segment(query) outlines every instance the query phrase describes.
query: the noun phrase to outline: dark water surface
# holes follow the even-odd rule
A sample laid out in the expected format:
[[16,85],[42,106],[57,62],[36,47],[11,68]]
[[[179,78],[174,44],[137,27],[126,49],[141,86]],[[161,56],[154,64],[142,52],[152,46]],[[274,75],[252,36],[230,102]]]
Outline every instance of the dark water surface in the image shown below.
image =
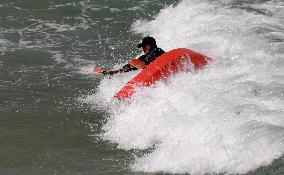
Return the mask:
[[[150,18],[162,8],[174,1],[166,1],[162,3],[158,1],[140,1],[96,0],[92,1],[68,0],[50,0],[46,1],[30,0],[0,0],[0,7],[0,174],[125,174],[129,172],[127,164],[133,160],[131,153],[116,149],[114,145],[101,140],[92,135],[100,132],[100,124],[103,120],[104,112],[88,108],[76,102],[79,95],[91,93],[98,83],[98,79],[90,80],[78,73],[79,67],[91,63],[109,66],[115,62],[124,61],[130,56],[137,54],[136,44],[140,40],[140,36],[130,31],[131,25],[136,18]],[[94,123],[98,126],[91,131],[87,123]]]
[[[52,174],[80,174],[84,175],[99,174],[103,175],[110,174],[145,174],[131,171],[129,165],[136,159],[133,153],[140,155],[139,151],[127,151],[117,148],[115,144],[102,140],[98,135],[102,132],[101,128],[109,114],[105,111],[78,102],[79,97],[93,93],[100,80],[96,77],[90,78],[79,71],[88,71],[88,65],[100,65],[108,68],[114,64],[122,63],[141,52],[136,48],[143,35],[131,31],[131,26],[137,19],[144,19],[151,20],[160,10],[178,2],[174,0],[159,1],[115,0],[0,0],[0,174],[7,175]],[[284,174],[284,162],[282,157],[273,162],[272,165],[261,167],[255,171],[248,173],[253,175]],[[244,7],[245,2],[232,3],[231,8],[238,8],[270,16],[269,12],[260,9],[256,10]],[[258,0],[252,3],[258,4]]]

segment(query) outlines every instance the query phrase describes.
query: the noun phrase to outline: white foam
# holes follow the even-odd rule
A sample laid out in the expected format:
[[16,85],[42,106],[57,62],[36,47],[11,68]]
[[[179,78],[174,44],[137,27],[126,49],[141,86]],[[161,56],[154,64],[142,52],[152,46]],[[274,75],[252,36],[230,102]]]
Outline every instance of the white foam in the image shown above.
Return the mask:
[[[171,6],[163,9],[153,21],[145,21],[141,20],[133,24],[133,31],[156,37],[159,46],[167,50],[179,47],[192,48],[217,59],[205,69],[195,72],[181,72],[164,81],[159,82],[153,87],[140,89],[131,103],[112,103],[112,97],[134,74],[126,74],[116,75],[110,79],[106,78],[102,80],[94,96],[90,96],[89,100],[97,105],[106,106],[111,116],[104,126],[103,138],[112,142],[117,143],[119,148],[127,150],[134,149],[146,149],[155,145],[153,150],[141,157],[137,157],[135,163],[131,166],[134,171],[201,174],[210,173],[245,173],[261,166],[270,164],[273,160],[283,155],[284,151],[284,91],[284,72],[281,59],[283,59],[283,44],[273,42],[270,38],[276,30],[281,29],[283,35],[283,22],[280,17],[283,13],[283,8],[278,9],[272,6],[269,1],[258,6],[266,9],[273,15],[267,16],[262,14],[252,13],[222,4],[215,4],[208,1],[182,1],[175,7]],[[278,2],[279,5],[283,7],[283,2]]]

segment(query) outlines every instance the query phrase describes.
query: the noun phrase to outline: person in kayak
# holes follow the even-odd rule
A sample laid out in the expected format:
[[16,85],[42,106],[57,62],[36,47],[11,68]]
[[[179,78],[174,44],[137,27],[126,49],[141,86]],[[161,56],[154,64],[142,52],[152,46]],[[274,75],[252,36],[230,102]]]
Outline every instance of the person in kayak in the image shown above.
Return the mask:
[[[146,65],[144,66],[146,66],[160,56],[165,53],[162,49],[157,47],[155,39],[152,37],[148,36],[144,38],[143,38],[142,42],[138,44],[138,48],[142,48],[144,53],[145,54],[141,56],[137,59],[141,61]],[[103,74],[108,75],[112,75],[118,73],[127,72],[135,70],[139,69],[138,68],[133,66],[130,64],[126,64],[121,68],[117,70],[105,71],[102,72]]]

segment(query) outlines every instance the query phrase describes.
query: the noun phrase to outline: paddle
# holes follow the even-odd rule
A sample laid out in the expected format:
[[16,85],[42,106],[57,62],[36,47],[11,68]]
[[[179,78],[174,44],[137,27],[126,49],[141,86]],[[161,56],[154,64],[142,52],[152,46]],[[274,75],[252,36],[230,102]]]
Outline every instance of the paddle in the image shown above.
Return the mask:
[[99,74],[110,75],[114,72],[119,70],[108,70],[108,71],[103,68],[99,67],[94,67],[90,69],[92,70],[91,71],[96,74]]
[[91,71],[98,74],[101,73],[103,73],[104,69],[100,67],[93,67]]
[[[129,64],[133,67],[135,67],[139,69],[144,69],[146,67],[144,62],[138,59],[133,59],[127,64]],[[90,70],[96,74],[113,74],[110,72],[119,72],[120,70],[121,69],[115,70],[106,71],[105,69],[104,69],[100,67],[94,67]]]
[[130,65],[139,69],[144,69],[146,67],[144,62],[138,59],[132,59],[129,63]]

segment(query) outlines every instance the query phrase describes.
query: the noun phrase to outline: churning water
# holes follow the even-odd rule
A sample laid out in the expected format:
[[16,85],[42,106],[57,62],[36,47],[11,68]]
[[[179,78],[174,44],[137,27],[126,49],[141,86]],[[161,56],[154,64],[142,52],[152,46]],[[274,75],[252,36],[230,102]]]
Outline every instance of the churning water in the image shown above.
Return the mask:
[[[165,8],[152,20],[141,19],[133,23],[132,30],[135,32],[153,36],[157,39],[159,47],[169,50],[180,47],[189,48],[202,52],[217,59],[203,70],[188,73],[182,72],[175,75],[164,81],[160,81],[153,87],[140,89],[132,102],[126,104],[106,103],[110,116],[103,128],[102,138],[118,144],[118,148],[127,150],[136,149],[151,149],[146,154],[137,157],[131,167],[133,171],[202,174],[209,173],[245,173],[255,170],[259,167],[269,165],[276,159],[282,158],[284,151],[284,29],[284,3],[280,1],[256,1],[252,2],[222,1],[184,1],[172,6]],[[100,106],[104,102],[111,102],[112,95],[122,87],[134,74],[120,75],[102,79],[95,95],[90,97]]]

